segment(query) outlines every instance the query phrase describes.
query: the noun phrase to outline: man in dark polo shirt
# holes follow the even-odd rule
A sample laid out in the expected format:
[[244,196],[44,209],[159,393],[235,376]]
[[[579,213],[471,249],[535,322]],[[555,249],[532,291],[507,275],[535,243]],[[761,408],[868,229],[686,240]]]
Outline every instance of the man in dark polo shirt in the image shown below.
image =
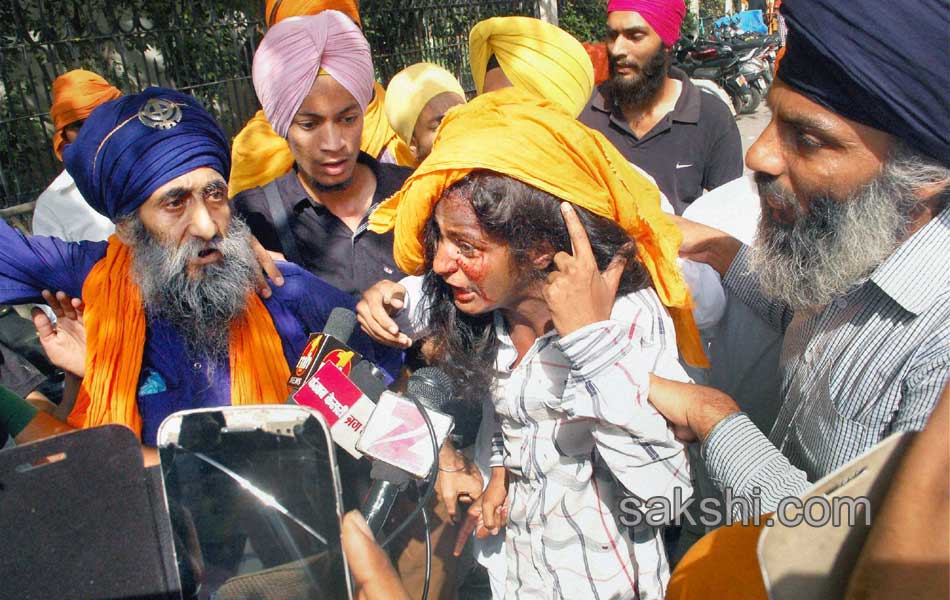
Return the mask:
[[[266,186],[247,190],[235,196],[234,205],[265,249],[284,254],[285,258],[300,265],[341,290],[356,295],[382,279],[397,279],[403,276],[393,260],[393,232],[381,235],[366,230],[367,217],[376,205],[399,189],[412,170],[390,164],[382,164],[363,152],[359,152],[352,170],[367,169],[366,177],[375,179],[375,189],[371,195],[351,196],[352,186],[332,195],[304,184],[307,178],[315,178],[315,174],[307,174],[301,166],[302,159],[295,154],[295,168]],[[282,235],[276,224],[268,197],[269,186],[286,215],[287,227]],[[355,214],[362,212],[358,220],[338,217],[338,206],[348,204],[351,199],[356,206]],[[286,239],[291,239],[295,251],[287,247]]]
[[[399,189],[412,170],[378,162],[360,150],[364,109],[373,96],[373,70],[367,43],[355,25],[348,29],[325,14],[278,23],[266,35],[254,57],[253,82],[264,111],[275,131],[287,139],[296,164],[290,172],[262,187],[245,190],[234,198],[233,205],[266,249],[280,253],[341,290],[356,295],[381,279],[397,279],[404,276],[394,263],[392,234],[380,235],[367,230],[367,217],[376,205]],[[315,44],[314,30],[322,33],[325,45]]]
[[711,190],[742,175],[743,169],[741,141],[738,129],[728,107],[717,97],[693,85],[683,72],[670,66],[671,48],[676,41],[685,11],[683,0],[611,0],[608,5],[607,42],[610,78],[598,87],[578,119],[586,125],[603,133],[628,160],[651,175],[679,214],[706,190]]

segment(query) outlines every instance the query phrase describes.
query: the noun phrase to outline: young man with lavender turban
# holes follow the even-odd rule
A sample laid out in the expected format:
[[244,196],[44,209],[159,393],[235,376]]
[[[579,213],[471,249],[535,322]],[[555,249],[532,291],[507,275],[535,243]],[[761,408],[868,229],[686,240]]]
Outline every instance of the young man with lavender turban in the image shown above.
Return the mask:
[[[232,146],[232,172],[229,181],[229,190],[232,197],[245,190],[263,186],[291,170],[294,163],[294,158],[285,139],[274,131],[263,110],[258,110],[245,126],[234,138]],[[372,99],[365,109],[360,149],[377,160],[407,166],[415,164],[412,154],[390,126],[384,112],[386,92],[381,84],[374,82],[374,91]],[[362,27],[357,0],[267,0],[265,7],[266,27],[271,28],[280,22],[289,18],[315,15],[326,10],[336,10],[348,16],[357,26]]]
[[[393,258],[393,234],[368,231],[368,217],[378,204],[400,189],[411,170],[379,162],[359,149],[365,111],[374,94],[373,66],[367,41],[349,15],[327,9],[316,15],[284,19],[268,31],[255,54],[252,72],[255,89],[265,113],[275,132],[286,139],[296,163],[292,170],[264,187],[244,191],[234,198],[234,206],[266,249],[283,253],[289,259],[348,293],[359,294],[379,280],[403,277]],[[451,525],[443,503],[434,507],[431,539],[434,552],[430,590],[431,597],[454,597],[456,564],[439,538]],[[422,532],[413,531],[397,540],[398,569],[408,589],[421,591],[426,578]],[[352,482],[363,476],[358,467],[366,462],[353,465],[347,478]]]
[[695,86],[682,71],[670,66],[671,48],[677,40],[686,9],[683,0],[609,0],[607,23],[607,45],[610,78],[599,86],[579,117],[581,122],[603,133],[631,162],[651,175],[679,214],[705,190],[711,190],[742,175],[742,152],[740,134],[728,107],[714,95]]
[[392,234],[381,235],[366,230],[366,218],[376,205],[400,188],[411,170],[380,162],[359,149],[365,112],[374,95],[374,74],[369,45],[354,21],[342,12],[327,9],[316,15],[288,18],[274,25],[264,37],[254,57],[252,73],[255,89],[267,118],[276,133],[286,140],[295,161],[291,171],[262,187],[246,190],[234,197],[234,206],[266,249],[277,252],[348,293],[358,294],[379,280],[401,276],[392,256]]

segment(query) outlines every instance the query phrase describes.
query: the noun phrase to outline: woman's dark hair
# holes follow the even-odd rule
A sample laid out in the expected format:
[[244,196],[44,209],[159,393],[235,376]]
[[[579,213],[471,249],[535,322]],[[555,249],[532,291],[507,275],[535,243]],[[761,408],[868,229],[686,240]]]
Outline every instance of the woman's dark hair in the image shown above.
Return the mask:
[[[526,284],[547,278],[549,271],[536,268],[532,261],[540,251],[571,252],[571,241],[560,210],[561,199],[520,181],[491,171],[480,170],[473,172],[447,189],[441,198],[457,198],[469,201],[482,228],[489,239],[508,246],[519,279]],[[465,399],[481,401],[492,382],[498,343],[493,324],[493,314],[469,315],[456,309],[451,288],[431,269],[441,233],[433,215],[427,224],[425,232],[425,267],[424,292],[429,301],[429,320],[431,333],[438,346],[434,362],[455,380],[457,390]],[[575,209],[588,235],[599,269],[604,271],[616,256],[628,258],[618,291],[618,296],[651,286],[650,276],[636,256],[636,246],[629,234],[614,221],[594,214],[575,205]]]

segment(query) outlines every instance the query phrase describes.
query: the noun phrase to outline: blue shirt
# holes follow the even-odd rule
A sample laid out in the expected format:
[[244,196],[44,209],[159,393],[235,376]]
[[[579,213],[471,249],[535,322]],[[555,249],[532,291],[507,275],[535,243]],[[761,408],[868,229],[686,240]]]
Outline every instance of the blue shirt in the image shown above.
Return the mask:
[[[167,321],[149,318],[138,389],[138,407],[143,420],[142,441],[147,445],[155,445],[158,427],[167,416],[179,410],[230,405],[230,371],[227,356],[208,365],[203,357],[190,356],[180,335]],[[74,297],[81,297],[83,284],[91,268],[106,255],[107,242],[65,242],[56,238],[23,235],[0,219],[0,304],[43,302],[40,292],[44,289],[63,291]],[[285,286],[273,288],[274,294],[264,301],[279,335],[288,365],[294,365],[311,332],[321,332],[332,308],[339,306],[355,310],[356,299],[291,263],[280,263],[279,267],[285,278]],[[402,364],[402,352],[373,343],[362,331],[355,331],[348,344],[394,377]]]

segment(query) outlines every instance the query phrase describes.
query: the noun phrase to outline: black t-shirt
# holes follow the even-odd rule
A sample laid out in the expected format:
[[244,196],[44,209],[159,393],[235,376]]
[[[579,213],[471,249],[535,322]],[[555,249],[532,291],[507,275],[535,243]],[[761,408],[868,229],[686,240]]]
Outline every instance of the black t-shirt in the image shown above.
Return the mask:
[[[412,171],[408,168],[382,163],[361,152],[358,161],[370,167],[376,177],[377,183],[372,205],[355,233],[327,209],[312,200],[298,178],[296,170],[292,170],[275,181],[277,190],[286,210],[289,228],[294,238],[305,269],[345,292],[357,295],[381,279],[397,280],[404,276],[395,263],[393,256],[393,232],[380,235],[367,230],[368,216],[378,204],[399,190]],[[263,187],[240,192],[233,200],[234,210],[245,219],[252,232],[266,249],[286,254],[274,224]]]
[[643,138],[637,138],[629,126],[620,109],[607,95],[605,83],[598,87],[579,118],[582,123],[603,133],[628,160],[645,171],[655,179],[658,186],[679,214],[706,190],[711,190],[743,175],[743,157],[740,134],[730,110],[717,96],[692,84],[683,72],[671,67],[669,76],[682,81],[682,91],[672,112],[664,116]]

